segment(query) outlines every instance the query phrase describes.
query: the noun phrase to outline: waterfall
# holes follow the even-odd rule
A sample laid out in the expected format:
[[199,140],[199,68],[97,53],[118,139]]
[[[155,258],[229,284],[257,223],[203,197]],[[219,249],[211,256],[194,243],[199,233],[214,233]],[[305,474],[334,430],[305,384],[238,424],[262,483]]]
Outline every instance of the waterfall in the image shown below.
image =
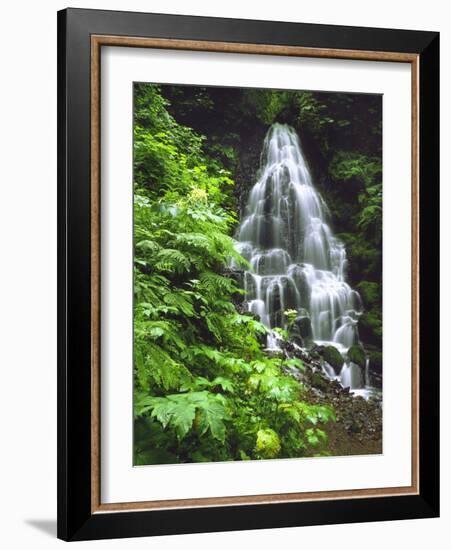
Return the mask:
[[[347,258],[344,244],[334,235],[329,223],[329,210],[313,183],[311,174],[303,153],[299,138],[294,129],[285,124],[275,124],[270,127],[264,141],[259,178],[251,190],[237,236],[237,250],[249,261],[251,268],[244,273],[245,298],[249,311],[255,313],[268,328],[287,328],[286,310],[295,310],[298,316],[295,322],[301,322],[307,318],[312,339],[317,343],[334,345],[343,355],[351,345],[358,342],[358,318],[362,308],[360,296],[346,281]],[[349,381],[351,386],[358,386],[353,367],[345,364],[342,382]],[[277,347],[277,339],[271,331],[268,337],[268,347]]]

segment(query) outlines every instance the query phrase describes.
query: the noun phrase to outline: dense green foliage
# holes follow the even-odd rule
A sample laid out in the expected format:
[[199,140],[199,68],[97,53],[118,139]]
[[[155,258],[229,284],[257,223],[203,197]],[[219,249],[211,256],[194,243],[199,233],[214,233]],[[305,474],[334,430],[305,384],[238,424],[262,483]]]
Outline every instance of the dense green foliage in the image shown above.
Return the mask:
[[[261,342],[267,329],[251,316],[239,313],[235,305],[240,299],[242,292],[233,277],[227,275],[226,266],[231,258],[245,266],[245,261],[235,252],[231,235],[236,222],[237,205],[232,175],[224,166],[231,168],[238,162],[236,150],[224,148],[224,160],[217,153],[215,143],[177,120],[169,111],[170,105],[156,85],[135,84],[134,194],[135,198],[134,230],[135,250],[134,360],[135,372],[135,464],[239,460],[302,456],[325,452],[327,440],[324,425],[334,419],[333,409],[324,405],[312,405],[304,402],[304,387],[287,372],[291,367],[304,368],[300,360],[267,356]],[[208,95],[200,90],[200,101],[207,111],[210,105]]]

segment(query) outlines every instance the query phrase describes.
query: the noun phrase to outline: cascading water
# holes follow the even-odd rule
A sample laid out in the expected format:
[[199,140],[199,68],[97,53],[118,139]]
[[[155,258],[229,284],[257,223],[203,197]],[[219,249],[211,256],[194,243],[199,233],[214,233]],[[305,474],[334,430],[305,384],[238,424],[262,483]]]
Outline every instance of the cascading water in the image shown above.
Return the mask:
[[[276,327],[285,328],[288,322],[284,313],[288,310],[296,310],[300,318],[308,318],[312,339],[319,344],[332,344],[344,355],[351,345],[358,342],[358,318],[362,308],[359,294],[346,283],[346,251],[343,243],[335,237],[327,222],[329,215],[327,206],[314,186],[298,137],[294,129],[286,125],[273,124],[266,135],[261,160],[260,177],[251,190],[237,237],[237,250],[251,263],[252,269],[245,272],[244,277],[245,296],[249,310],[258,315],[262,323],[271,329]],[[345,363],[340,375],[341,383],[355,389],[364,387],[364,379],[355,365]],[[272,331],[268,337],[268,348],[277,348],[277,335]]]

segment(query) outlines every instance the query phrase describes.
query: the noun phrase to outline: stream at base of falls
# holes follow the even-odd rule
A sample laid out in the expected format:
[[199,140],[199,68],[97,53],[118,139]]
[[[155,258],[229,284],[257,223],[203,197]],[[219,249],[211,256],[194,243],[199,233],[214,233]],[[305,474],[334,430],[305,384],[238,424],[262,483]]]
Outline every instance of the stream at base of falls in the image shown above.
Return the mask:
[[[297,134],[291,126],[276,123],[270,127],[264,141],[258,180],[250,191],[243,217],[236,236],[238,252],[249,262],[251,269],[244,272],[244,285],[246,306],[269,330],[267,349],[278,350],[278,336],[273,328],[295,329],[301,338],[319,346],[334,346],[346,361],[338,373],[325,361],[323,367],[324,373],[331,379],[335,379],[354,393],[367,398],[376,391],[371,382],[371,367],[367,358],[365,369],[347,360],[347,353],[350,347],[359,343],[358,320],[364,309],[359,293],[346,282],[347,259],[345,245],[334,235],[330,225],[330,214],[327,205],[315,187]],[[290,321],[287,312],[294,316]]]

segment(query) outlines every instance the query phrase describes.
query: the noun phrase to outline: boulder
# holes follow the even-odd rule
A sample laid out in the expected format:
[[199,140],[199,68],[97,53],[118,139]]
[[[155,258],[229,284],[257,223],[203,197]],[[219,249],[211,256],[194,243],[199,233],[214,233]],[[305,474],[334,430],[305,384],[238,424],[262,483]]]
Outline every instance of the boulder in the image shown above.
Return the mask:
[[337,349],[333,346],[324,346],[320,352],[319,352],[327,363],[332,366],[337,374],[339,373],[344,363],[343,357]]
[[353,363],[357,365],[361,368],[365,368],[366,362],[366,357],[364,349],[361,345],[352,345],[349,349],[347,353],[348,360]]

